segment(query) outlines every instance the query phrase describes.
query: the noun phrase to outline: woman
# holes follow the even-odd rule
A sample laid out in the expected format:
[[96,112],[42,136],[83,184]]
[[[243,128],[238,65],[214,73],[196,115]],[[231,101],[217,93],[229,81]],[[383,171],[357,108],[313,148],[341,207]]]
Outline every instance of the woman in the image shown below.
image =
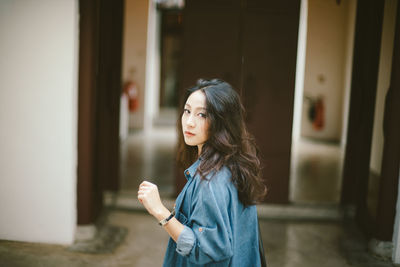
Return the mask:
[[243,108],[238,95],[229,84],[221,80],[199,80],[196,86],[189,89],[186,95],[181,120],[178,124],[179,140],[178,160],[186,170],[184,174],[188,181],[176,200],[175,208],[172,213],[162,204],[156,185],[145,181],[139,187],[138,198],[150,214],[154,216],[171,237],[167,249],[164,261],[164,266],[252,266],[260,266],[260,260],[257,213],[255,204],[263,198],[266,192],[260,173],[260,162],[257,156],[257,150],[253,140],[247,132],[243,116]]

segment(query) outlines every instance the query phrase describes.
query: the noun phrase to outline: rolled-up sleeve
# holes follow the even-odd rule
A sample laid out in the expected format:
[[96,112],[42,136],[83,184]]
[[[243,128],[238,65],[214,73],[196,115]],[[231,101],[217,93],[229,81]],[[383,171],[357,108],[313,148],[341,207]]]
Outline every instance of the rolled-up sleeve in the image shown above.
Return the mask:
[[196,238],[193,232],[189,227],[185,226],[182,232],[180,234],[177,241],[177,247],[176,251],[183,256],[187,256],[193,248]]
[[232,232],[229,222],[228,212],[229,212],[228,204],[226,199],[227,191],[224,192],[223,186],[216,185],[212,182],[206,181],[202,181],[197,195],[196,203],[194,203],[191,215],[188,219],[188,227],[185,227],[178,239],[177,246],[177,252],[184,256],[188,257],[189,261],[195,264],[206,264],[212,262],[219,262],[230,259],[233,255]]

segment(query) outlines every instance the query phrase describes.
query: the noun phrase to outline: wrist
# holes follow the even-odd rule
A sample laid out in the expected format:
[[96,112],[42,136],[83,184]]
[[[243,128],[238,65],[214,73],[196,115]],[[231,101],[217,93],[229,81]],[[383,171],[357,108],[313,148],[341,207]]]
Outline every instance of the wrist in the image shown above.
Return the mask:
[[163,206],[163,207],[158,210],[155,211],[152,215],[159,221],[168,217],[171,213],[168,209]]

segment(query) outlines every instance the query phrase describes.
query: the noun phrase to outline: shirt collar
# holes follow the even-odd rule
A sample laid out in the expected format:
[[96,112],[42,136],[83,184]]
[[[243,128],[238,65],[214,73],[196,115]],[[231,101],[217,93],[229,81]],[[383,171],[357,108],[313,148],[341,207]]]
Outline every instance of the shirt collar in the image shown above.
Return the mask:
[[188,180],[193,177],[194,177],[195,174],[200,163],[201,159],[201,157],[195,161],[189,168],[185,170],[184,174],[185,176]]

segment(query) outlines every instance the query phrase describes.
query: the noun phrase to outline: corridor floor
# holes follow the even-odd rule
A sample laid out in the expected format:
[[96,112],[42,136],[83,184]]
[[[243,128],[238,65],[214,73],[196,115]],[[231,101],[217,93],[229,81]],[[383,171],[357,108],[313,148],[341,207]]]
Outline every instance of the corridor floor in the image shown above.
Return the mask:
[[[63,246],[5,241],[0,241],[0,266],[5,267],[114,267],[153,267],[161,266],[168,239],[167,234],[160,228],[152,217],[142,212],[114,209],[109,212],[107,224],[127,229],[127,234],[122,243],[109,253],[88,253],[74,252]],[[393,266],[391,263],[375,258],[367,252],[366,243],[361,234],[349,223],[276,220],[261,220],[260,224],[269,267],[383,267]]]
[[[128,137],[121,150],[121,192],[117,195],[105,195],[106,204],[104,225],[99,231],[107,226],[122,230],[123,235],[114,248],[104,249],[113,237],[108,237],[101,242],[92,241],[94,249],[90,253],[74,251],[68,246],[6,241],[0,241],[0,267],[105,267],[153,267],[161,266],[168,239],[168,235],[158,225],[154,218],[147,214],[137,202],[136,194],[139,183],[144,179],[156,182],[164,199],[170,206],[173,201],[173,170],[175,138],[175,129],[165,128],[148,135],[138,132]],[[291,185],[292,193],[291,200],[296,203],[285,207],[276,205],[262,205],[258,207],[263,241],[269,267],[386,267],[394,265],[387,261],[372,256],[367,249],[367,239],[357,230],[351,219],[347,219],[336,205],[340,184],[338,180],[338,149],[330,145],[327,149],[305,142],[299,148],[312,147],[311,151],[302,149],[303,157],[296,159],[298,164],[293,168],[300,171]],[[320,161],[317,154],[322,151],[331,155]],[[308,185],[313,185],[312,190],[307,190]],[[307,157],[313,160],[308,162]]]

